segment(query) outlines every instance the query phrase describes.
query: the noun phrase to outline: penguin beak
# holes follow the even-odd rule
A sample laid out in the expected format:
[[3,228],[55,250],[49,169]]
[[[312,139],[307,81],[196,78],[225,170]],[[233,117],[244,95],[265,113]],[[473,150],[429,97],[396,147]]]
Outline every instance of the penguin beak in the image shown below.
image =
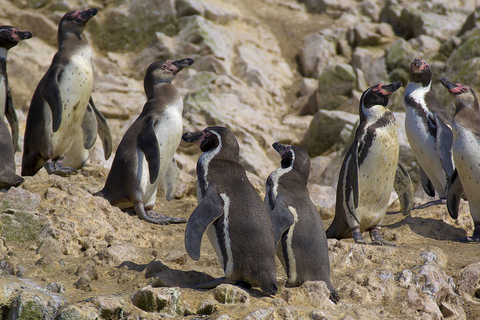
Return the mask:
[[33,34],[31,32],[27,31],[22,32],[17,30],[14,34],[21,40],[24,40],[32,38]]
[[98,9],[96,8],[93,8],[80,12],[78,16],[82,21],[80,21],[76,20],[76,21],[81,22],[86,22],[96,15],[98,13]]
[[388,85],[384,85],[381,87],[382,91],[381,89],[382,94],[386,95],[390,95],[394,92],[397,91],[403,84],[401,83],[403,82],[397,81],[393,83]]
[[277,151],[281,156],[286,149],[286,146],[278,142],[276,142],[272,144],[272,146],[276,152]]
[[193,64],[194,62],[194,60],[190,58],[184,58],[186,59],[176,60],[171,63],[179,70],[175,71],[178,72],[184,68],[189,66]]
[[455,85],[445,78],[443,77],[442,77],[439,79],[443,86],[449,90],[450,92],[450,90],[455,88]]
[[182,135],[182,140],[189,143],[195,143],[199,141],[202,137],[203,136],[203,132],[189,132]]

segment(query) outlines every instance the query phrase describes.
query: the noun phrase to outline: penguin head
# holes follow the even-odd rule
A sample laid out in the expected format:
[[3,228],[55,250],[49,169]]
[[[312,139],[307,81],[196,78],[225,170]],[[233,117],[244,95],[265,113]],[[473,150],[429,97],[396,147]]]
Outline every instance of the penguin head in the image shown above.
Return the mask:
[[426,61],[417,59],[414,59],[414,60],[411,64],[410,68],[409,73],[410,82],[419,83],[420,83],[425,87],[429,85],[431,81],[432,77],[432,72],[429,65]]
[[384,84],[378,84],[371,87],[364,92],[360,100],[360,109],[359,111],[360,115],[368,116],[369,114],[376,113],[382,113],[386,111],[384,110],[388,104],[390,96],[403,85],[400,81],[397,81],[388,85]]
[[76,35],[78,39],[81,39],[81,35],[83,32],[88,21],[97,14],[98,10],[97,8],[93,8],[82,11],[78,10],[69,12],[64,15],[59,24],[58,32],[59,42],[61,43],[64,38],[64,34],[72,33]]
[[216,158],[222,158],[236,161],[237,163],[239,160],[239,145],[233,133],[227,127],[208,127],[200,132],[190,132],[183,134],[182,138],[185,142],[194,143],[199,146],[202,152],[206,153],[213,152]]
[[184,58],[186,59],[174,60],[164,60],[153,62],[147,69],[144,80],[144,88],[148,98],[150,98],[153,93],[153,88],[156,84],[163,83],[171,83],[175,77],[178,72],[194,63],[194,60],[190,58]]
[[457,109],[464,107],[471,109],[478,109],[478,101],[474,90],[465,85],[459,83],[455,84],[451,83],[450,81],[443,77],[440,80],[440,81],[444,87],[448,90]]
[[12,26],[0,26],[0,47],[4,48],[8,50],[13,47],[17,45],[21,40],[29,39],[32,38],[32,33],[28,31],[21,31],[18,29]]
[[291,168],[295,171],[298,171],[303,178],[304,176],[305,184],[309,174],[310,168],[310,159],[307,152],[301,148],[295,146],[289,145],[284,145],[278,142],[276,142],[271,145],[281,156],[281,167],[284,169]]

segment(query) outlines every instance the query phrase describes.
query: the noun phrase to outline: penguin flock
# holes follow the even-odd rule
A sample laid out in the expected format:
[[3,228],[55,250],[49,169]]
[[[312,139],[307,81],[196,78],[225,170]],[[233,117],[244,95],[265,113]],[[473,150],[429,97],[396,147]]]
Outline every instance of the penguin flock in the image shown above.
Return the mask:
[[[103,189],[94,194],[105,199],[122,210],[133,210],[140,220],[157,224],[185,223],[185,249],[194,261],[200,258],[202,236],[206,233],[224,270],[224,277],[196,285],[197,289],[212,288],[224,282],[246,287],[259,286],[267,295],[275,295],[278,290],[275,261],[277,256],[287,275],[286,286],[299,286],[306,281],[324,281],[330,291],[330,300],[337,302],[339,297],[331,280],[327,238],[353,238],[356,243],[367,244],[361,233],[368,230],[371,240],[370,244],[397,246],[383,238],[380,231],[391,193],[395,190],[399,197],[403,214],[409,215],[413,207],[413,187],[407,170],[399,161],[399,146],[394,114],[388,109],[389,99],[403,84],[399,81],[389,84],[376,84],[363,92],[359,105],[359,124],[341,167],[337,189],[335,216],[327,231],[306,187],[310,171],[310,158],[306,151],[298,147],[275,142],[271,147],[280,154],[280,166],[269,175],[263,200],[251,184],[239,159],[239,145],[233,133],[227,127],[209,127],[199,132],[183,133],[183,99],[172,83],[177,73],[193,64],[194,59],[154,61],[145,72],[144,87],[147,101],[138,117],[125,133],[118,147]],[[58,31],[58,50],[33,95],[26,121],[21,176],[35,175],[43,166],[49,174],[65,176],[77,173],[88,161],[89,153],[99,135],[107,160],[112,152],[112,138],[106,119],[96,107],[91,96],[93,83],[92,50],[83,34],[86,24],[99,12],[96,8],[68,12],[60,21]],[[405,126],[408,140],[419,164],[423,189],[430,196],[438,195],[453,219],[458,217],[460,198],[467,198],[475,228],[472,236],[456,239],[465,242],[480,242],[480,112],[478,100],[472,88],[462,84],[453,84],[445,78],[439,79],[451,96],[456,108],[453,118],[448,115],[432,92],[432,72],[427,62],[416,59],[410,65],[410,80],[404,96],[406,115]],[[32,33],[9,26],[0,26],[0,115],[8,120],[10,131],[4,121],[0,121],[0,188],[18,187],[25,179],[15,173],[14,153],[18,151],[19,131],[6,71],[6,53],[20,41],[32,38]],[[197,163],[197,205],[188,220],[164,215],[153,211],[158,187],[162,183],[167,201],[173,199],[177,188],[179,172],[174,156],[181,140],[196,144],[202,152]]]

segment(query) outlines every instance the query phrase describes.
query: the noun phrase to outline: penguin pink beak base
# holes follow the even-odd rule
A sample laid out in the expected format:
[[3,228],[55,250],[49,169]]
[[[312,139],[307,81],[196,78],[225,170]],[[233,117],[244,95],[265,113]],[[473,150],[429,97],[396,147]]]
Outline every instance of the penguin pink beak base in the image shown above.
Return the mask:
[[452,94],[458,95],[463,93],[468,92],[468,87],[459,83],[455,84],[451,83],[450,81],[443,77],[439,79],[441,80],[440,81],[445,88]]
[[372,89],[372,91],[377,92],[385,96],[389,96],[399,89],[402,85],[402,82],[398,81],[388,85],[380,84],[376,87]]

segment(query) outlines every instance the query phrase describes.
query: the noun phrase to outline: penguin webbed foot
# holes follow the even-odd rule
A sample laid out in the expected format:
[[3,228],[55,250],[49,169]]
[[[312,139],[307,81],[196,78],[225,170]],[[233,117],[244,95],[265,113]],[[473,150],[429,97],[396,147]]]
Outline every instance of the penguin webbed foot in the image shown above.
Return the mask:
[[220,277],[222,278],[217,278],[206,282],[197,284],[192,287],[194,289],[212,289],[222,284],[235,284],[235,283],[231,281],[226,279],[225,277]]
[[135,212],[140,219],[150,223],[158,224],[163,225],[168,225],[174,223],[186,223],[187,221],[186,219],[173,217],[168,216],[157,213],[150,209],[145,210],[144,204],[141,202],[137,202],[139,203],[134,204],[134,208]]
[[456,241],[461,242],[467,243],[471,242],[475,242],[480,243],[480,226],[478,227],[476,227],[474,231],[472,236],[460,237],[456,238]]
[[360,231],[359,227],[357,227],[351,230],[352,236],[355,242],[355,243],[360,244],[367,244],[362,235]]
[[434,200],[423,204],[413,208],[412,210],[424,209],[425,208],[436,205],[441,205],[446,204],[446,199],[444,198],[439,198],[441,199]]
[[340,298],[336,290],[331,290],[330,292],[329,299],[336,304],[337,304],[337,303],[340,299]]
[[370,236],[372,240],[371,245],[378,245],[382,246],[385,245],[389,246],[398,247],[398,245],[392,242],[388,241],[384,239],[383,238],[380,232],[379,228],[374,227],[370,232]]
[[50,159],[45,162],[44,166],[48,174],[53,174],[64,177],[67,177],[73,174],[77,174],[78,170],[75,169],[70,167],[63,166],[63,161],[61,160],[54,160]]

